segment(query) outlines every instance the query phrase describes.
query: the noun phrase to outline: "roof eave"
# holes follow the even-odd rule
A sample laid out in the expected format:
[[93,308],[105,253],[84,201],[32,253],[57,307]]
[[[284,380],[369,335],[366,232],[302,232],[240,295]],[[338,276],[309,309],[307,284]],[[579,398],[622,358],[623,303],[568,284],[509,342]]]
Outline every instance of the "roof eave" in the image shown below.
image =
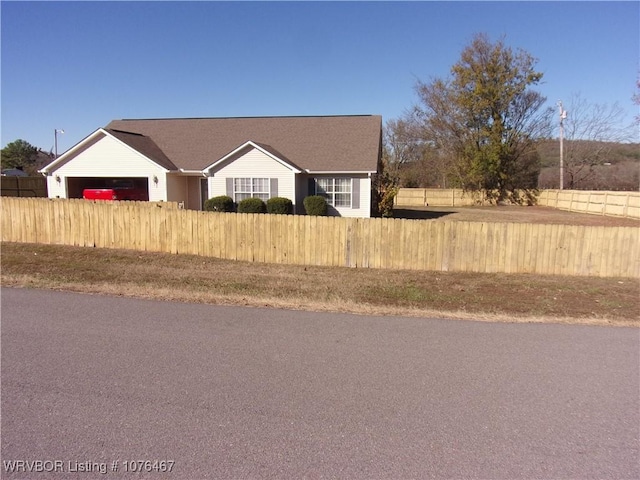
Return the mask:
[[166,173],[177,171],[180,170],[171,170],[159,164],[155,161],[116,137],[104,128],[99,128],[65,152],[52,162],[47,165],[37,172],[45,176],[49,176],[58,168],[59,164],[64,163],[65,160],[75,152],[97,136],[101,134],[109,137],[115,140],[124,146],[140,155],[161,169]]
[[194,176],[206,176],[206,172],[202,170],[191,170],[187,169],[181,168],[176,171],[185,175]]
[[95,137],[99,134],[107,135],[108,134],[103,128],[99,128],[86,137],[68,150],[59,156],[47,165],[37,172],[45,176],[49,175],[58,168],[58,164],[63,163],[67,157],[80,148],[86,143]]

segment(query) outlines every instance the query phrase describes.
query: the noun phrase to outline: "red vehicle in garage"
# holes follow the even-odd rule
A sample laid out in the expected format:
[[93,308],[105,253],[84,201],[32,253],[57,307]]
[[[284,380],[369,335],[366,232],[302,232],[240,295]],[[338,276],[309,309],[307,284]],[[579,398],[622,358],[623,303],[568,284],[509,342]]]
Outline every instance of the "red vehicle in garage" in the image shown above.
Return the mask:
[[141,188],[136,188],[132,182],[116,182],[114,185],[103,188],[87,188],[83,190],[83,198],[91,200],[121,200],[144,201],[148,201],[148,190]]

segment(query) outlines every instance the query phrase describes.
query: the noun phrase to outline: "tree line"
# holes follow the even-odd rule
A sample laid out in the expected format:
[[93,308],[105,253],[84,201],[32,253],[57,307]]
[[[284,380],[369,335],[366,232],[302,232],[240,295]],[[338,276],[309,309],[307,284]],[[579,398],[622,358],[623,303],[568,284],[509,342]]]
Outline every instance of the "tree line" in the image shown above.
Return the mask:
[[9,169],[13,169],[22,170],[30,176],[34,176],[38,175],[37,171],[48,163],[53,160],[54,156],[52,152],[46,152],[22,139],[18,139],[8,144],[0,151],[1,167],[2,171]]

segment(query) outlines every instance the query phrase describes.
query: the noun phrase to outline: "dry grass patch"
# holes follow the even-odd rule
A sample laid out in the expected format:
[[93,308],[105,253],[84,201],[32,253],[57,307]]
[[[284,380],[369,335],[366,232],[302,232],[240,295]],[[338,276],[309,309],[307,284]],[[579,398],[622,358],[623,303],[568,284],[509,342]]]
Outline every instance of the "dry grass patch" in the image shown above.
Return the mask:
[[406,271],[264,264],[182,255],[75,247],[4,243],[2,247],[2,285],[71,290],[75,291],[216,304],[233,304],[372,314],[433,316],[453,318],[470,318],[495,321],[541,321],[640,326],[640,281],[636,279],[463,273]]
[[640,219],[582,213],[565,211],[544,206],[477,206],[447,207],[394,207],[394,216],[398,218],[425,219],[436,221],[468,221],[473,222],[555,224],[591,226],[606,226],[611,227],[615,226],[640,227]]

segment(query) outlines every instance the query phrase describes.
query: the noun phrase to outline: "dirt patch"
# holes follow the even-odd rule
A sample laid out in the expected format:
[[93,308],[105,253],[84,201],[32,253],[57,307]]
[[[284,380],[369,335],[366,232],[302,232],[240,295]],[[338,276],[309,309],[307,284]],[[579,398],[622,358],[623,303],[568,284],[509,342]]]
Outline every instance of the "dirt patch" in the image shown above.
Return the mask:
[[483,222],[521,223],[556,224],[595,226],[617,226],[640,227],[640,219],[598,215],[570,212],[542,206],[497,206],[485,207],[480,206],[476,207],[440,207],[400,208],[394,209],[394,218],[422,219],[437,221],[460,221]]

